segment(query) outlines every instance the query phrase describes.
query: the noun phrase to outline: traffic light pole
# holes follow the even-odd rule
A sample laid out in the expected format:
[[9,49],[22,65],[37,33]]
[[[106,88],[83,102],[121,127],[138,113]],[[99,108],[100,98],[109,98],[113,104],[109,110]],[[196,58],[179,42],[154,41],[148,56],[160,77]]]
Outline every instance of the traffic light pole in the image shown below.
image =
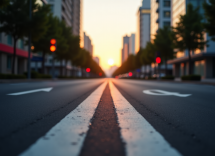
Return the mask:
[[54,63],[55,63],[54,60],[54,52],[52,52],[52,77],[53,81],[55,78],[55,74]]
[[[28,71],[28,76],[27,74],[28,79],[31,79],[31,65],[30,67],[31,59],[31,30],[30,30],[29,34],[29,38],[28,53],[28,63],[27,67]],[[29,7],[29,17],[31,21],[32,15],[32,0],[30,0],[29,4],[30,2]]]

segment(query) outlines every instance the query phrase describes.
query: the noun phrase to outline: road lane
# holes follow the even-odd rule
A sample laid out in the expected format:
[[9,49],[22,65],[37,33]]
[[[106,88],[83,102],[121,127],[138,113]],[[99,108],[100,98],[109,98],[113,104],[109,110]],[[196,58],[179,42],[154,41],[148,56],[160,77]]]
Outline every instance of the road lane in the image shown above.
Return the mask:
[[[30,83],[23,85],[12,86],[8,84],[0,84],[0,127],[4,127],[0,129],[0,155],[6,153],[11,153],[8,155],[16,155],[21,152],[28,146],[37,139],[43,135],[60,120],[64,117],[71,111],[77,107],[83,100],[103,82],[106,81],[103,79],[95,79],[91,80],[69,81],[53,81],[41,83]],[[47,87],[53,87],[52,91],[48,93],[44,92],[40,92],[18,96],[8,96],[7,93],[12,93],[34,89],[43,88]],[[18,143],[22,140],[22,144]],[[12,148],[14,150],[9,150]]]
[[[135,108],[139,113],[143,116],[175,147],[184,155],[214,155],[215,153],[214,147],[215,133],[214,134],[215,128],[215,103],[214,105],[215,86],[173,83],[167,83],[152,81],[145,81],[123,80],[113,80],[113,81],[116,86],[124,96]],[[177,92],[181,94],[193,94],[191,96],[184,98],[173,96],[162,96],[148,95],[143,93],[143,90],[150,90],[152,89],[162,90],[170,92]]]

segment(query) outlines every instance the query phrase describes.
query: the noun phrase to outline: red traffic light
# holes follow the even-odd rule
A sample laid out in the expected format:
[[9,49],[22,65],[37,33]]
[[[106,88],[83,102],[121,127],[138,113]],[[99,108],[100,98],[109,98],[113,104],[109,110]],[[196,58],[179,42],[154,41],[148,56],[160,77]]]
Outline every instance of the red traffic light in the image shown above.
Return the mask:
[[161,58],[160,57],[156,57],[156,63],[160,64],[161,62]]
[[52,44],[56,44],[56,40],[55,39],[51,39],[50,43]]
[[128,76],[129,75],[130,78],[133,74],[132,72],[129,72]]
[[90,68],[86,68],[86,72],[90,73],[89,72],[91,71]]
[[56,39],[51,39],[50,42],[51,46],[50,44],[50,50],[51,52],[55,52],[57,49],[57,43]]
[[99,76],[102,76],[102,73],[100,71]]

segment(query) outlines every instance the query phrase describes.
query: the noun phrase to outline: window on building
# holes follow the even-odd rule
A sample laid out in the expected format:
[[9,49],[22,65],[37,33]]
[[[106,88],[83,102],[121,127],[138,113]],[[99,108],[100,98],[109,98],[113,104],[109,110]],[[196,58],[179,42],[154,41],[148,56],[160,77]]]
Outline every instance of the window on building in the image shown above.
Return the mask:
[[10,70],[12,66],[12,58],[9,54],[7,57],[7,69],[9,69]]
[[65,9],[62,5],[62,11],[65,11]]
[[164,11],[164,17],[168,17],[169,19],[170,15],[170,11]]
[[12,37],[13,36],[9,35],[7,37],[7,43],[10,45],[12,45]]
[[171,4],[170,0],[164,0],[164,7],[170,7],[171,5]]
[[169,26],[167,27],[171,26],[171,23],[169,21],[165,21],[163,24],[163,26]]

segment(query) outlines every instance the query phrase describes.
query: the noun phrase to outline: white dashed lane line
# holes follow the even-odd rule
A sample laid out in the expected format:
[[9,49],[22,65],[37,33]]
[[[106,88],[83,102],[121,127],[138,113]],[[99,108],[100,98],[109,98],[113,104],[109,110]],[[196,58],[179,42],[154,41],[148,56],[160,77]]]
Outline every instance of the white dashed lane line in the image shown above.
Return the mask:
[[147,122],[147,121],[142,115],[138,113],[135,109],[121,94],[118,90],[113,84],[111,81],[110,84],[111,95],[115,106],[119,124],[122,138],[125,143],[125,147],[126,153],[127,156],[181,156],[181,154],[168,143],[161,134],[154,129],[151,124]]
[[108,82],[105,82],[97,88],[94,92],[75,109],[57,124],[43,137],[37,140],[35,144],[33,144],[30,148],[23,152],[20,156],[78,156],[82,147],[86,134],[89,128],[90,120],[92,119],[101,97],[107,83]]

